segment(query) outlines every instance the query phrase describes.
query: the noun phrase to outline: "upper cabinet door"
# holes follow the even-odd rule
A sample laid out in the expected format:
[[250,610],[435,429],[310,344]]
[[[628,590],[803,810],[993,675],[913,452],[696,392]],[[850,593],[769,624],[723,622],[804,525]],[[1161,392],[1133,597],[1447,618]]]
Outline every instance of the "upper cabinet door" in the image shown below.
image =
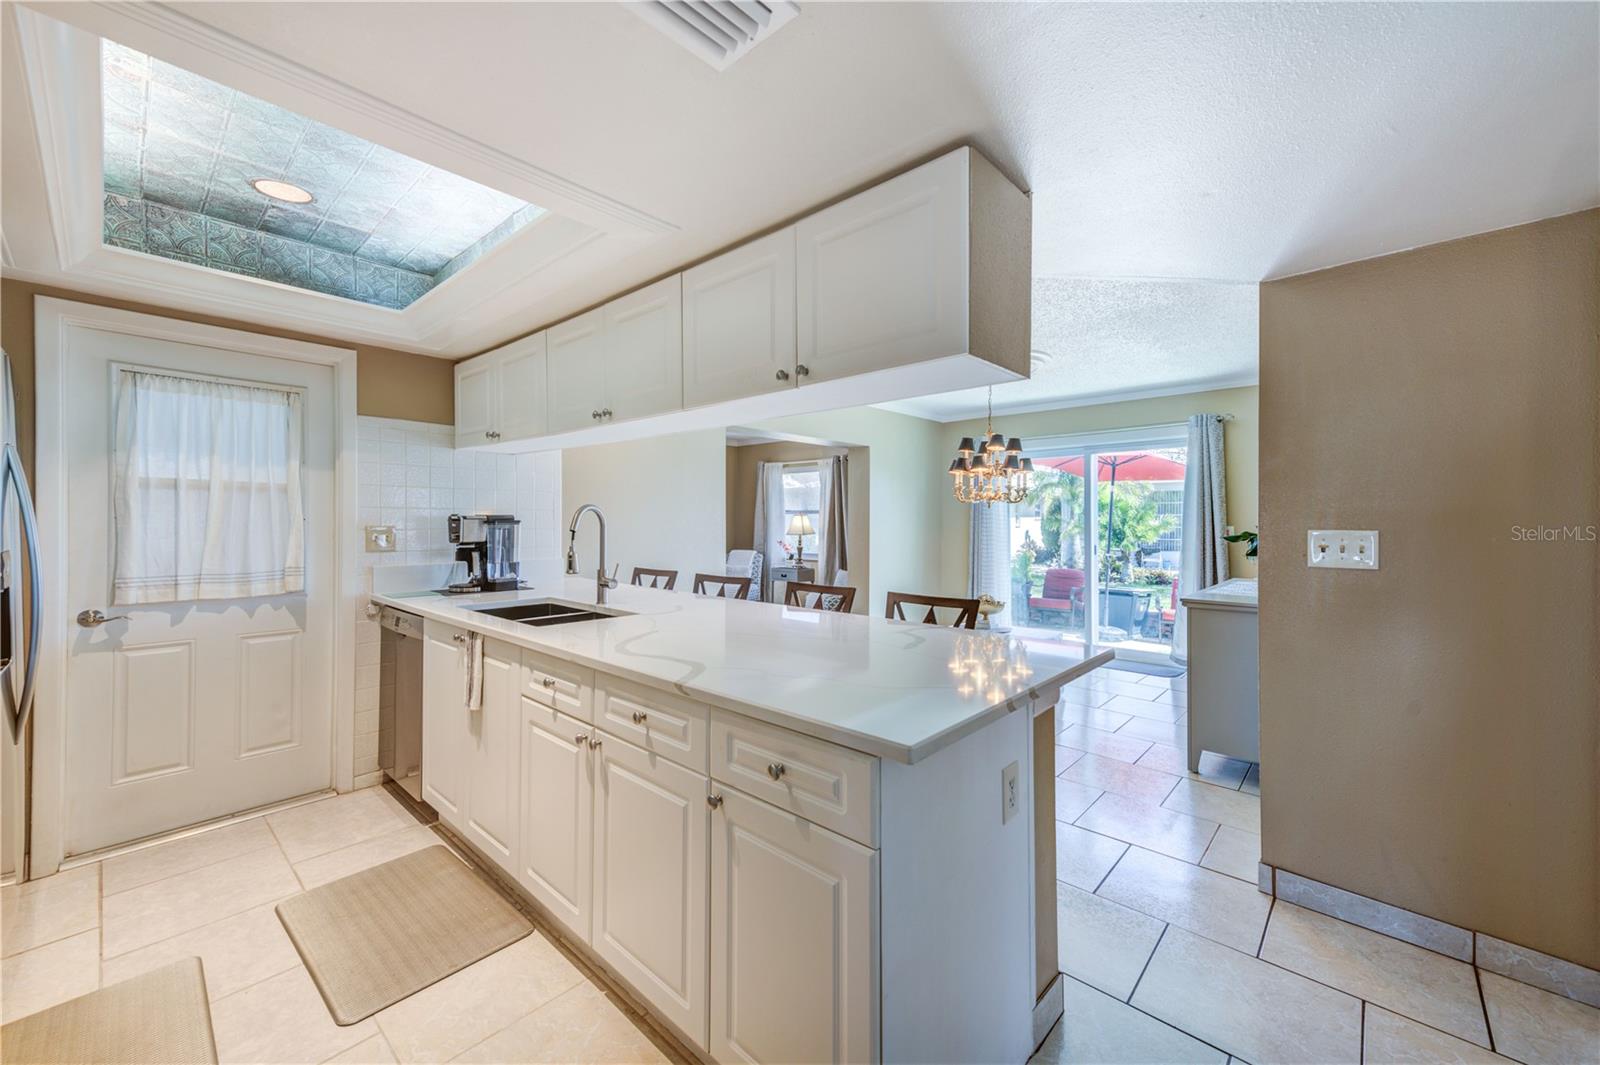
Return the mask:
[[483,355],[457,364],[455,368],[455,438],[457,447],[477,446],[492,442],[499,410],[498,364],[495,352]]
[[[678,410],[683,407],[681,275],[674,275],[603,306],[608,358],[605,371],[605,421],[618,421]],[[552,329],[552,358],[555,351]]]
[[547,402],[548,432],[557,433],[600,425],[600,412],[605,406],[606,321],[605,308],[598,308],[547,330]]
[[969,150],[960,150],[892,179],[797,223],[798,360],[802,385],[968,351],[968,244]]
[[547,426],[546,395],[547,333],[542,332],[507,345],[495,354],[499,363],[499,424],[493,427],[506,439],[517,439],[543,435]]
[[796,340],[795,329],[795,227],[789,227],[693,268],[683,274],[683,340],[684,406],[695,407],[789,388],[795,385]]

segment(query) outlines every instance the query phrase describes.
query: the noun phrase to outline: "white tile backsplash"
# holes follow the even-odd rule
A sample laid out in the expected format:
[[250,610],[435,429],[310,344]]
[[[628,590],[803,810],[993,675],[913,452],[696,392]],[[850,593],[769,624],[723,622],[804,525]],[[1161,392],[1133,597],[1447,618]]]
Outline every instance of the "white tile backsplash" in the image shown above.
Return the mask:
[[[393,525],[397,534],[394,552],[364,552],[359,559],[364,594],[372,591],[374,570],[406,567],[432,578],[440,571],[423,568],[450,564],[455,551],[448,541],[448,516],[452,513],[496,512],[519,517],[519,556],[523,564],[560,557],[560,451],[510,456],[453,449],[453,426],[362,416],[358,418],[358,525]],[[376,782],[379,627],[367,615],[365,594],[358,605],[357,626],[354,767],[356,787]]]

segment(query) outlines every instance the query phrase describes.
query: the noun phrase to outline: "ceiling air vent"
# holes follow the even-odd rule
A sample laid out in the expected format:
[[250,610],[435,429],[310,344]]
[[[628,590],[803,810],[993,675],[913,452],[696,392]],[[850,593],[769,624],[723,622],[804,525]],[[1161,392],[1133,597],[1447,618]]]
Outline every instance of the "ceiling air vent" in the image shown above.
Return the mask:
[[787,0],[645,0],[625,5],[667,36],[718,70],[724,70],[799,14],[799,6]]

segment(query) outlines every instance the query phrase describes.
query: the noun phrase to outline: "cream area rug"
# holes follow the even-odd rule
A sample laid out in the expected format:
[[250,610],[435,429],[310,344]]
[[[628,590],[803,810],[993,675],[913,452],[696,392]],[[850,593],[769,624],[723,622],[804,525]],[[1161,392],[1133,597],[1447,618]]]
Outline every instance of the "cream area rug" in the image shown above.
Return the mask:
[[533,925],[473,870],[442,845],[430,847],[337,880],[280,903],[276,910],[337,1024],[351,1025],[530,934]]
[[193,956],[11,1022],[0,1029],[0,1059],[9,1065],[46,1065],[90,1063],[109,1065],[186,1065],[218,1062],[201,961]]

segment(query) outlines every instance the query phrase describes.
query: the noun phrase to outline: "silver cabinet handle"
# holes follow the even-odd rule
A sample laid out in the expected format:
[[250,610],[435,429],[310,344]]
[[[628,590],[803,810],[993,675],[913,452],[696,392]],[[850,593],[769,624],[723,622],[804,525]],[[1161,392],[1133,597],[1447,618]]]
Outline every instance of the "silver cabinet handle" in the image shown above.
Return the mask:
[[458,644],[465,644],[467,640],[466,634],[460,633],[456,633],[451,636],[452,641]]
[[785,381],[790,379],[790,373],[786,370],[780,369],[776,371],[776,379],[779,381]]
[[602,408],[601,413],[602,418],[607,419],[611,418],[613,414],[612,410],[608,408]]
[[584,733],[580,733],[574,737],[574,746],[582,747],[587,744],[589,739],[588,735]]
[[777,762],[768,764],[767,769],[768,775],[775,781],[779,780],[786,772],[786,765]]
[[[29,565],[29,631],[20,697],[13,698],[13,688],[8,674],[12,665],[9,661],[0,667],[0,685],[13,741],[18,741],[30,714],[34,698],[43,611],[36,518],[26,476],[15,444],[6,443],[0,454],[0,546],[5,543],[4,524],[5,501],[11,488],[15,487]],[[10,364],[6,361],[0,369],[6,383],[10,382]]]
[[804,377],[809,376],[809,368],[803,364],[796,364],[795,372],[798,377]]
[[631,716],[634,723],[637,724],[642,724],[646,722],[648,716],[646,712],[638,711],[634,711]]
[[591,412],[591,417],[596,420],[599,420],[602,416],[600,410],[596,409]]
[[550,677],[541,678],[541,685],[547,689],[553,691],[555,688],[557,683],[555,679]]
[[120,615],[108,616],[97,609],[89,609],[80,612],[76,617],[76,621],[79,626],[87,628],[96,627],[110,621],[128,620],[129,615]]
[[723,803],[723,796],[719,794],[712,794],[707,797],[708,806],[712,809],[720,808]]
[[601,747],[602,741],[596,737],[591,737],[588,742],[591,749],[597,749]]

